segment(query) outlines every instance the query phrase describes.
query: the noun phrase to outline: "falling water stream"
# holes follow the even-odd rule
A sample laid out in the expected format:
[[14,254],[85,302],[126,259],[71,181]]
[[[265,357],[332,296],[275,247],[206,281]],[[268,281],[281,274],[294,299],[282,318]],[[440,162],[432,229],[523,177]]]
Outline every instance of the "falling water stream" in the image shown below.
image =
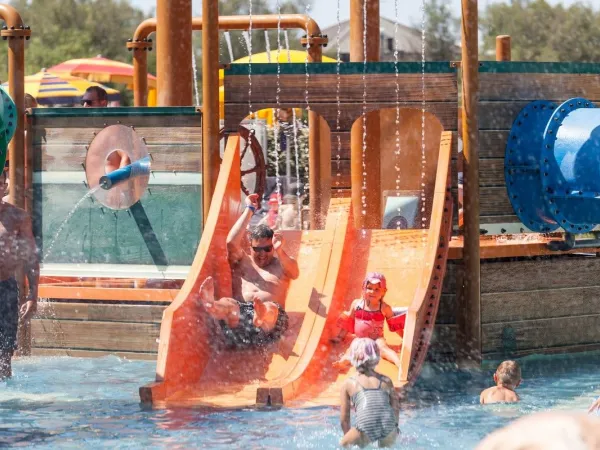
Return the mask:
[[196,103],[195,104],[198,108],[200,105],[200,98],[198,84],[198,80],[197,67],[195,53],[195,49],[193,43],[193,38],[192,40],[192,56],[191,54],[194,80],[194,85],[195,97]]
[[[399,47],[398,33],[399,17],[399,1],[395,0],[394,9],[395,13],[394,30],[394,58],[396,106],[395,131],[395,149],[394,153],[395,157],[395,169],[396,173],[395,186],[396,192],[400,191],[401,185],[401,174],[400,170],[402,162],[401,157],[400,128],[400,90],[398,65]],[[399,202],[396,214],[398,216],[402,216],[402,208]],[[397,221],[396,227],[401,228],[401,221]]]
[[276,183],[275,191],[277,196],[277,200],[280,205],[282,201],[281,188],[281,184],[279,168],[279,161],[281,149],[281,143],[280,139],[281,125],[279,120],[280,112],[281,74],[281,65],[280,61],[281,45],[281,7],[280,0],[277,0],[277,12],[278,16],[277,27],[277,45],[276,58],[277,70],[276,93],[276,109],[274,112],[274,118],[273,122],[275,127],[274,129],[275,143],[275,161]]
[[230,63],[233,63],[234,59],[233,49],[232,47],[231,36],[229,31],[225,31],[224,34],[225,39],[227,46],[229,55]]
[[54,246],[63,230],[68,222],[74,214],[78,208],[82,205],[85,200],[89,198],[97,192],[101,188],[100,184],[87,192],[74,206],[68,214],[57,230],[52,241],[50,243],[47,249],[43,255],[43,262],[49,256]]
[[[426,206],[425,175],[426,161],[425,134],[426,88],[425,73],[426,27],[426,9],[425,0],[421,0],[421,10],[422,14],[421,21],[421,82],[422,95],[421,136],[421,197],[422,201],[421,208],[422,221],[421,227],[423,228],[427,227]],[[424,233],[422,238],[424,246],[426,242],[426,236]]]
[[337,10],[336,14],[337,22],[336,49],[336,101],[337,105],[336,126],[337,140],[336,163],[336,176],[335,180],[336,187],[340,187],[341,173],[340,167],[341,165],[341,137],[340,133],[341,105],[340,91],[341,87],[341,78],[340,74],[341,64],[341,51],[340,38],[341,32],[340,9],[340,0],[337,0]]

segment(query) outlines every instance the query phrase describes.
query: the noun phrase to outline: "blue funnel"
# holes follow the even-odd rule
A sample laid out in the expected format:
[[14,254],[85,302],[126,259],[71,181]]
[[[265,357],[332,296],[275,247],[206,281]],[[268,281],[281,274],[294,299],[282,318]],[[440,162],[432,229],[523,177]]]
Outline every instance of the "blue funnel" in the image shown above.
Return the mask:
[[101,177],[98,184],[105,190],[109,190],[115,186],[130,179],[143,175],[149,174],[150,170],[150,157],[144,157],[125,167],[113,171]]
[[559,105],[545,101],[534,101],[523,109],[513,124],[506,147],[505,166],[505,177],[509,198],[516,213],[524,224],[533,231],[547,232],[562,228],[567,232],[575,234],[588,232],[600,223],[600,110],[589,100],[582,98],[573,98]]

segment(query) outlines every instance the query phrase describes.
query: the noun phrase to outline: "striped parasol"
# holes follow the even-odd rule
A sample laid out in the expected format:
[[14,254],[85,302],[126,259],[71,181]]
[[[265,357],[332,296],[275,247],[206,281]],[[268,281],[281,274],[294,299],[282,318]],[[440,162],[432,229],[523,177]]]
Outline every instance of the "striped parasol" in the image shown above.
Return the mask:
[[[30,76],[25,77],[25,92],[33,96],[39,105],[48,106],[63,104],[75,104],[79,103],[87,88],[91,86],[99,86],[106,90],[110,101],[118,101],[120,97],[119,91],[101,85],[84,79],[68,75],[58,75],[44,69],[42,71]],[[2,85],[7,87],[7,82]]]
[[[50,68],[48,71],[59,74],[66,73],[100,83],[111,83],[126,84],[130,90],[133,86],[133,66],[129,64],[118,61],[108,59],[99,55],[93,58],[75,59],[66,61]],[[156,88],[156,77],[152,75],[148,75],[148,84],[149,88]]]

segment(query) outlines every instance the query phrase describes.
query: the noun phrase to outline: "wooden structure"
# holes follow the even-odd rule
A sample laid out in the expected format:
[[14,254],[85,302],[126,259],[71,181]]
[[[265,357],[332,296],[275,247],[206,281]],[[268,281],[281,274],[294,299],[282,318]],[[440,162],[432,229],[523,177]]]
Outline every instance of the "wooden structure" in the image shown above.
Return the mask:
[[[600,331],[592,324],[600,320],[600,294],[596,291],[597,279],[594,274],[599,262],[596,256],[598,249],[587,249],[563,253],[550,251],[547,247],[548,240],[561,238],[560,234],[550,237],[527,234],[527,224],[521,224],[514,212],[507,195],[504,178],[504,155],[510,128],[520,110],[532,100],[545,99],[559,103],[573,97],[587,97],[596,102],[600,101],[600,92],[596,88],[599,80],[600,65],[594,64],[499,62],[482,62],[479,72],[480,84],[479,116],[480,160],[480,213],[481,229],[496,223],[519,228],[524,232],[517,236],[482,236],[480,240],[481,252],[481,351],[484,358],[513,357],[535,353],[573,352],[600,348]],[[454,241],[450,258],[454,260],[449,266],[436,333],[445,344],[437,357],[454,360],[456,347],[457,300],[464,275],[461,262],[462,254],[462,240],[458,238]]]
[[[389,274],[390,291],[385,298],[392,306],[405,306],[409,308],[404,341],[402,345],[403,373],[386,361],[379,367],[400,386],[416,379],[426,355],[439,301],[451,226],[452,203],[450,189],[451,132],[443,132],[439,122],[428,113],[425,119],[434,136],[440,130],[436,148],[432,148],[432,140],[427,142],[427,153],[434,161],[431,216],[427,228],[414,230],[359,230],[354,228],[349,199],[331,200],[325,230],[288,231],[284,244],[288,253],[297,258],[301,277],[291,282],[284,305],[290,319],[290,328],[280,342],[267,349],[249,349],[241,351],[227,351],[219,347],[217,333],[213,333],[211,323],[197,302],[197,293],[200,285],[208,275],[215,279],[217,296],[231,296],[231,273],[225,257],[225,237],[240,212],[239,137],[233,136],[229,139],[208,220],[191,273],[175,300],[166,310],[161,328],[157,376],[157,381],[140,389],[141,400],[159,407],[173,405],[200,405],[218,407],[271,406],[283,405],[308,406],[338,404],[340,383],[349,375],[332,368],[331,364],[344,348],[331,345],[330,339],[336,331],[335,323],[339,314],[360,293],[363,273],[380,270]],[[387,332],[386,340],[393,345],[400,345],[399,337]],[[421,111],[412,112],[421,118]]]
[[[197,149],[201,134],[201,115],[194,107],[180,108],[57,109],[35,109],[27,116],[28,166],[28,198],[32,205],[35,234],[43,257],[39,311],[31,324],[32,354],[100,355],[110,352],[137,358],[155,358],[160,320],[164,308],[173,299],[192,260],[201,234],[201,156]],[[129,125],[145,142],[153,161],[149,189],[140,201],[148,223],[140,229],[140,218],[134,210],[112,211],[96,201],[85,200],[67,221],[60,235],[55,235],[70,211],[87,191],[85,164],[88,148],[98,132],[114,124]],[[148,239],[143,237],[142,230],[148,231],[149,223],[170,267],[157,269],[151,256]],[[56,237],[56,243],[48,254],[49,246]]]

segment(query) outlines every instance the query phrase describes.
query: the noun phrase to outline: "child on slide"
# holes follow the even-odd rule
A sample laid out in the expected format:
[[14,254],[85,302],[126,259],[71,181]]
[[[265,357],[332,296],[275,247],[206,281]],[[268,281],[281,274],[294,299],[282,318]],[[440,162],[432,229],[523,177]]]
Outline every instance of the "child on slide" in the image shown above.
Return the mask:
[[[399,402],[392,381],[387,377],[374,371],[380,359],[379,348],[373,339],[363,338],[355,338],[350,347],[349,360],[356,369],[357,375],[347,379],[341,388],[340,419],[342,429],[345,434],[340,442],[341,446],[346,447],[356,445],[363,447],[371,443],[377,442],[380,448],[392,446],[398,437]],[[352,405],[355,410],[355,426],[351,428],[350,413]]]
[[[384,330],[384,324],[386,320],[391,331],[397,332],[402,336],[406,315],[396,316],[390,305],[384,302],[384,297],[387,291],[386,277],[382,273],[372,272],[368,273],[362,284],[362,297],[353,301],[349,311],[342,313],[337,322],[341,332],[331,341],[335,343],[339,342],[349,333],[353,333],[358,338],[369,338],[375,341],[383,358],[393,363],[400,369],[401,363],[398,354],[388,346],[383,336]],[[340,360],[334,363],[334,367],[342,369],[350,366],[346,353]]]

